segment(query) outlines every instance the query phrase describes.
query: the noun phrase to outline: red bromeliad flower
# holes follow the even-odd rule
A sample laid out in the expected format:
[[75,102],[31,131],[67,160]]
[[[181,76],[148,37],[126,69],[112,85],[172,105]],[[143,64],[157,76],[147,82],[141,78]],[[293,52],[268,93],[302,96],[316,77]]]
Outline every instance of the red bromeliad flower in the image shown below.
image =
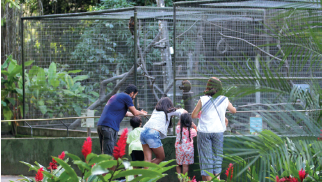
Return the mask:
[[62,154],[58,156],[58,158],[63,160],[65,156],[65,152],[64,151],[61,153]]
[[[191,182],[197,182],[197,179],[196,181],[195,176],[193,176],[192,180],[188,181]],[[189,179],[190,179],[190,178],[189,177]]]
[[305,170],[303,170],[303,168],[299,171],[299,175],[301,182],[303,182],[303,181],[306,176]]
[[113,155],[115,159],[122,158],[125,154],[126,142],[128,131],[128,130],[129,129],[125,128],[122,133],[120,138],[117,143],[117,146],[115,146],[113,151]]
[[86,161],[86,159],[87,155],[91,153],[92,149],[92,141],[90,137],[87,137],[87,138],[82,147],[82,153],[84,156]]
[[234,164],[230,163],[228,169],[227,168],[225,175],[226,173],[226,175],[228,178],[230,173],[230,181],[232,179],[233,175],[233,165]]
[[53,158],[53,162],[50,162],[48,169],[53,170],[57,169],[57,164],[55,160]]
[[43,171],[44,171],[42,167],[40,168],[39,168],[36,174],[35,178],[36,182],[42,181],[43,179]]
[[284,177],[280,179],[278,178],[280,177],[276,176],[276,182],[298,182],[298,180],[294,177]]
[[[47,169],[53,170],[57,169],[57,162],[53,157],[52,162],[50,162],[49,167]],[[63,160],[65,156],[65,152],[64,151],[61,153],[62,154],[57,157]]]

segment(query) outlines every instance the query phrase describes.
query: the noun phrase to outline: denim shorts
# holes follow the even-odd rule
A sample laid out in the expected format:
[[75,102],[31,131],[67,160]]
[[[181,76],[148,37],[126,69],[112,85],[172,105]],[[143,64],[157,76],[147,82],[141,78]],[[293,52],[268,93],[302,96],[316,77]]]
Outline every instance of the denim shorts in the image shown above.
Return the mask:
[[148,144],[149,148],[158,148],[162,146],[161,140],[160,137],[160,132],[156,130],[149,128],[144,128],[140,135],[140,140],[142,144],[142,145],[147,144]]

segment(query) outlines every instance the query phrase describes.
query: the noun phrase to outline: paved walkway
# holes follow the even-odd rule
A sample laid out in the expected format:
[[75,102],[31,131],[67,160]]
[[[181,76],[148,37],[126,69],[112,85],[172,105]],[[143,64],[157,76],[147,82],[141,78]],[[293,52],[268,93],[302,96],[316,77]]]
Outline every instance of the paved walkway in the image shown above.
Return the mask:
[[[5,182],[16,181],[19,179],[24,179],[22,177],[18,176],[5,175],[1,175],[1,182]],[[34,177],[29,177],[32,178]]]

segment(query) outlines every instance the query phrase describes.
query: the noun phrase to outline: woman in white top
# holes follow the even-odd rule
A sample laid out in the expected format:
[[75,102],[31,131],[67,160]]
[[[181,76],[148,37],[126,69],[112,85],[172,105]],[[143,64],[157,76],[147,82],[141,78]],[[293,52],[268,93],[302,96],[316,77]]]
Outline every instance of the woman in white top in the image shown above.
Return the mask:
[[228,98],[222,95],[222,85],[219,79],[215,77],[213,77],[208,80],[205,92],[205,96],[201,96],[192,114],[192,118],[198,118],[199,111],[201,111],[200,117],[197,129],[198,130],[197,141],[200,168],[203,181],[210,181],[211,177],[205,172],[205,170],[216,175],[219,179],[219,174],[221,173],[222,157],[218,156],[223,154],[223,134],[226,129],[226,125],[225,114],[227,109],[232,113],[236,113],[236,108],[229,102]]
[[[160,99],[156,106],[154,111],[153,111],[151,116],[147,123],[144,126],[140,136],[140,140],[142,144],[144,156],[145,161],[154,163],[158,164],[164,160],[165,158],[164,150],[162,144],[160,140],[166,138],[167,134],[167,128],[172,126],[171,117],[174,116],[179,116],[184,113],[187,113],[187,111],[183,109],[175,109],[172,102],[169,98],[165,97]],[[152,152],[155,154],[156,158],[152,159]]]

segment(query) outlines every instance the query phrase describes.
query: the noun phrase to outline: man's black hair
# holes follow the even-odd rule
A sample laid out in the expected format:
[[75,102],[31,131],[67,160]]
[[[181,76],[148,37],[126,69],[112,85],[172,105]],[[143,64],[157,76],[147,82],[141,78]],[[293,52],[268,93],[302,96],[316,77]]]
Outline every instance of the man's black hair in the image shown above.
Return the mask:
[[142,122],[141,117],[137,116],[135,116],[130,119],[130,124],[133,128],[134,129],[138,127],[139,127]]
[[132,93],[133,91],[135,95],[138,91],[136,86],[132,84],[130,84],[125,88],[124,92],[128,94]]

